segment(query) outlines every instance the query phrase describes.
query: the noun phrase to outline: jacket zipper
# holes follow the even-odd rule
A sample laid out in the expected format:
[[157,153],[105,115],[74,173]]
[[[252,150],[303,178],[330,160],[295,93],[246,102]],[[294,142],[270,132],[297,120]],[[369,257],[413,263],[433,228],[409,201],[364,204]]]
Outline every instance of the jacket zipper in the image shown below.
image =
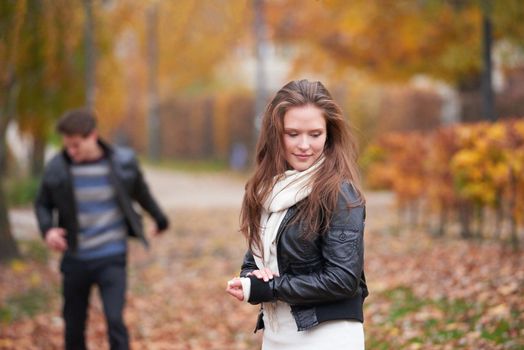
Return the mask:
[[[131,228],[138,237],[142,242],[147,249],[149,246],[144,233],[136,224],[132,219],[128,218],[134,214],[129,212],[129,210],[132,210],[132,203],[126,206],[123,197],[127,195],[123,189],[122,190],[122,185],[117,178],[115,169],[115,165],[112,158],[112,155],[108,155],[108,159],[109,163],[110,171],[109,177],[115,191],[116,196],[121,210],[124,215],[125,219],[130,223]],[[130,201],[132,200],[130,197]]]
[[74,226],[75,232],[73,233],[67,232],[68,236],[69,234],[74,235],[74,239],[72,238],[74,244],[71,248],[71,254],[76,255],[78,251],[78,236],[79,232],[78,214],[77,207],[76,198],[74,193],[73,178],[71,170],[71,164],[64,159],[66,168],[67,184],[67,188],[71,201],[71,207],[73,211],[74,215],[74,222],[75,228]]
[[279,274],[282,270],[280,263],[280,260],[278,259],[279,253],[279,242],[280,238],[284,231],[285,227],[289,221],[293,218],[296,213],[296,211],[295,207],[291,207],[286,214],[279,227],[275,241],[276,246],[277,266],[278,264]]
[[[277,262],[279,270],[279,272],[282,270],[280,264],[278,257],[279,254],[278,249],[278,243],[281,236],[284,230],[285,226],[291,219],[295,214],[295,210],[294,210],[290,208],[286,214],[279,227],[276,238],[275,239],[276,248]],[[261,304],[254,332],[255,333],[260,329],[262,329],[263,306],[263,304]]]

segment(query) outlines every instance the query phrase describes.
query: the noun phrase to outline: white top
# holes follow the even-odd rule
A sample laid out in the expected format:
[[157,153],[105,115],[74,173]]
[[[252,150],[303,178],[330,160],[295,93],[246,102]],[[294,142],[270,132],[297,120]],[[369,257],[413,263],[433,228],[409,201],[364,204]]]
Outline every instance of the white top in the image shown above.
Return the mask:
[[274,311],[276,314],[277,326],[276,330],[268,324],[268,318],[264,313],[264,321],[266,326],[264,329],[262,350],[365,350],[363,324],[358,321],[342,320],[337,320],[324,322],[310,329],[303,331],[297,331],[297,325],[292,315],[289,304],[282,302],[277,302]]

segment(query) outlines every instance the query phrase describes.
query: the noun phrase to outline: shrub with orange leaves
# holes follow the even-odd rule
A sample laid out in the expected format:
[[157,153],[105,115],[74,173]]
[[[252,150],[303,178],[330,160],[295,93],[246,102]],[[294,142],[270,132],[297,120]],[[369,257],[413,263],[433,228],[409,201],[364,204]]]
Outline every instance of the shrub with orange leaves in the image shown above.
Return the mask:
[[[509,222],[511,240],[516,244],[518,240],[518,227],[523,225],[524,216],[524,120],[510,119],[494,123],[459,124],[452,127],[438,129],[428,136],[417,133],[389,134],[379,139],[363,156],[368,162],[365,166],[367,185],[371,187],[377,183],[394,191],[401,209],[422,198],[429,209],[440,214],[439,232],[442,233],[446,222],[451,220],[449,210],[457,212],[464,230],[468,231],[464,236],[469,236],[469,223],[476,212],[477,231],[482,230],[485,210],[495,212],[495,236],[501,236],[502,222]],[[380,157],[371,157],[369,152],[380,155]],[[388,169],[378,174],[374,174],[381,169]]]

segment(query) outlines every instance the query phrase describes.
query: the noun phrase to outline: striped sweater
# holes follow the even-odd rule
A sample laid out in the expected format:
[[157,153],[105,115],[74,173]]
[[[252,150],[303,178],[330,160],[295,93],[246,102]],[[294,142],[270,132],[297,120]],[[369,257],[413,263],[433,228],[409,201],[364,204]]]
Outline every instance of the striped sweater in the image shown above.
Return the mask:
[[110,170],[109,163],[105,158],[94,162],[71,165],[71,170],[73,178],[73,185],[79,225],[78,259],[87,260],[121,254],[125,253],[127,248],[126,241],[126,227],[123,214],[118,204],[113,186],[110,181]]

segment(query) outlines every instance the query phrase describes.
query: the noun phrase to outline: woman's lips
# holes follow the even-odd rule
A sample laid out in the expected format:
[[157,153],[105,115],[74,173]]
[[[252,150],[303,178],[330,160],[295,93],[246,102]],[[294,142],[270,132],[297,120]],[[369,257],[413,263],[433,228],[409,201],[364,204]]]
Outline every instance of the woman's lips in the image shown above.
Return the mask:
[[295,156],[296,157],[301,160],[307,160],[310,156],[311,158],[311,155],[305,154],[294,154]]

